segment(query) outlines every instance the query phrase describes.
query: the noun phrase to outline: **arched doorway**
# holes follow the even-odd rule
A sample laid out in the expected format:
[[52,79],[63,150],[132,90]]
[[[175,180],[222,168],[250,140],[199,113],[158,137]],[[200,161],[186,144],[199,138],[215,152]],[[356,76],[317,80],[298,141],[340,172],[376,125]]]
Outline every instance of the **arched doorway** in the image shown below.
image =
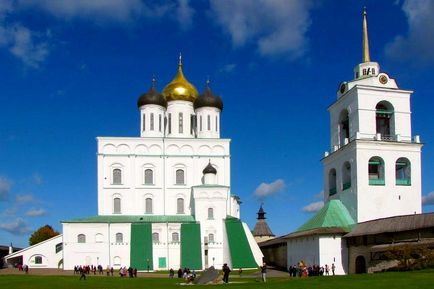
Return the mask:
[[359,256],[356,258],[355,265],[355,273],[358,274],[366,273],[366,262],[364,257],[363,256]]

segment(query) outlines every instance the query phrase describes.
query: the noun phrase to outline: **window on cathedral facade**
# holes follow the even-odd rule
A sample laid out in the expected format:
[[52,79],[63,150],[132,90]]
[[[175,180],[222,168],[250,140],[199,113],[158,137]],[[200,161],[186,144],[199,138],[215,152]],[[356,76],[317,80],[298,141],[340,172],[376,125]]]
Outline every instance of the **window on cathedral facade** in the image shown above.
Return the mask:
[[329,196],[331,196],[337,193],[336,175],[336,168],[335,170],[334,168],[329,171]]
[[159,243],[159,233],[155,232],[153,233],[152,234],[152,239],[153,243]]
[[180,134],[183,133],[183,113],[179,113],[179,132]]
[[411,185],[411,166],[410,161],[406,158],[399,158],[396,162],[395,166],[396,178],[396,185]]
[[113,169],[112,174],[112,183],[116,185],[118,185],[122,184],[122,173],[121,169],[120,169],[116,168],[118,169]]
[[80,243],[86,243],[86,236],[83,234],[79,234],[77,237],[77,242]]
[[152,198],[146,198],[145,201],[145,213],[148,214],[152,214],[153,212],[153,203]]
[[369,185],[385,185],[384,172],[384,162],[382,158],[378,157],[373,157],[369,159],[368,167],[369,181]]
[[153,183],[153,170],[151,169],[146,169],[144,174],[145,182],[146,185],[152,185]]
[[194,115],[190,115],[190,134],[193,135],[194,133],[194,124],[195,126],[194,121]]
[[143,114],[142,119],[142,130],[145,131],[146,129],[146,114]]
[[177,214],[184,214],[184,199],[182,198],[178,198],[177,201]]
[[172,242],[179,242],[179,233],[175,232],[173,232],[172,235]]
[[339,127],[340,145],[343,146],[347,143],[345,142],[349,142],[349,118],[348,109],[347,111],[346,109],[342,111],[340,115]]
[[202,116],[200,116],[199,119],[199,128],[201,132],[202,130]]
[[181,185],[185,184],[185,177],[184,170],[180,169],[177,169],[176,172],[176,183],[177,185]]
[[163,115],[159,114],[159,132],[162,132],[162,116]]
[[210,243],[214,243],[215,242],[214,239],[214,235],[215,234],[211,233],[209,234],[208,235],[208,242]]
[[154,129],[154,115],[152,112],[150,115],[150,130],[153,131]]
[[208,208],[208,219],[214,219],[214,212],[213,208]]
[[216,116],[215,119],[215,129],[217,133],[218,131],[218,116]]
[[349,162],[345,162],[343,165],[342,170],[342,189],[343,191],[348,189],[351,188],[351,165]]
[[171,119],[171,113],[169,113],[168,116],[168,133],[171,134],[171,122],[172,124]]
[[381,134],[381,138],[384,140],[393,140],[392,124],[394,112],[393,107],[389,102],[383,101],[376,105],[376,132],[377,134]]
[[123,243],[123,234],[121,233],[116,233],[115,237],[116,243]]
[[209,115],[207,115],[207,130],[210,131],[211,129],[211,116]]
[[113,213],[116,214],[120,214],[121,212],[121,199],[119,198],[114,198],[113,201]]

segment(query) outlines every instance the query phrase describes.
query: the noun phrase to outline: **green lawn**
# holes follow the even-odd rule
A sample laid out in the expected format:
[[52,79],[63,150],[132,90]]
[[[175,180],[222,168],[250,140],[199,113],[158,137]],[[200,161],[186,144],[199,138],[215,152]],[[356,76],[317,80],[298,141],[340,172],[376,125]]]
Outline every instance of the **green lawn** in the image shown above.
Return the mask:
[[[314,289],[328,288],[333,289],[343,289],[347,288],[354,289],[367,289],[384,288],[388,289],[399,288],[434,288],[434,270],[425,270],[423,271],[382,273],[372,274],[326,277],[316,277],[301,279],[297,278],[293,279],[285,278],[270,278],[265,284],[254,278],[234,278],[229,281],[238,282],[227,285],[216,285],[225,287],[229,286],[235,288],[270,288],[277,289],[281,288]],[[157,278],[137,278],[133,279],[116,277],[99,277],[89,276],[86,281],[79,281],[79,276],[43,276],[21,275],[4,275],[0,277],[0,288],[27,289],[52,288],[57,289],[77,289],[81,288],[94,289],[107,289],[150,288],[154,289],[165,288],[180,288],[179,279]]]

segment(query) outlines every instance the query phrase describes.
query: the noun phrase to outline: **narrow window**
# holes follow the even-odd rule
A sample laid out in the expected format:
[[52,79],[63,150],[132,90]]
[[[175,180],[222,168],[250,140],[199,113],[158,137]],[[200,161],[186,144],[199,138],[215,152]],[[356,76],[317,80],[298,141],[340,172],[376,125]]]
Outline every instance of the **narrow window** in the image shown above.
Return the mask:
[[392,137],[391,124],[393,117],[393,108],[391,104],[387,102],[381,102],[376,105],[376,132],[377,134],[381,134],[381,138],[384,140],[390,140]]
[[331,196],[337,193],[336,186],[336,171],[334,168],[329,171],[329,196]]
[[340,141],[340,145],[343,146],[349,141],[349,117],[348,110],[345,109],[345,110],[341,112],[340,117],[339,129]]
[[143,114],[142,123],[143,129],[141,130],[145,131],[146,129],[146,114]]
[[77,237],[77,242],[80,243],[86,243],[86,236],[83,234],[79,234]]
[[173,232],[172,235],[172,242],[179,242],[179,234],[177,232]]
[[395,168],[396,172],[396,185],[411,185],[411,166],[410,161],[406,158],[399,158],[396,162]]
[[213,208],[208,208],[208,219],[214,219]]
[[179,132],[180,134],[183,133],[183,113],[179,113]]
[[218,131],[218,117],[216,114],[215,121],[215,127],[217,133]]
[[199,123],[200,127],[200,131],[202,131],[202,114],[199,118],[199,122],[201,123]]
[[150,118],[150,130],[153,131],[154,129],[154,115],[155,114],[151,113]]
[[194,115],[190,115],[190,134],[193,135],[194,131]]
[[210,243],[214,243],[214,234],[210,233],[208,236],[208,242]]
[[113,173],[112,179],[112,183],[116,185],[118,185],[122,184],[122,173],[121,169],[114,169],[112,173]]
[[154,243],[159,243],[159,233],[155,232],[153,233],[152,234],[152,239]]
[[169,113],[168,118],[168,133],[171,134],[171,113]]
[[184,214],[184,199],[182,198],[178,198],[177,201],[177,214]]
[[385,185],[384,172],[384,164],[383,160],[379,157],[372,157],[369,161],[368,165],[369,181],[369,185]]
[[207,115],[207,130],[210,131],[211,129],[211,122],[210,115]]
[[152,198],[146,198],[145,203],[145,213],[148,214],[152,214],[153,212],[153,206],[152,202],[153,204]]
[[151,169],[146,169],[145,172],[145,184],[148,185],[154,184],[153,183],[153,170]]
[[185,184],[184,174],[184,170],[180,169],[179,169],[177,170],[176,171],[176,183],[177,185],[181,185]]
[[42,264],[42,257],[40,256],[36,256],[35,259],[35,264]]
[[113,201],[113,213],[116,214],[120,214],[121,212],[121,199],[119,198],[114,198]]
[[162,116],[163,115],[159,114],[159,132],[162,132]]
[[116,239],[116,243],[123,243],[123,234],[121,233],[116,233],[115,237]]
[[343,191],[348,189],[351,188],[351,166],[349,162],[345,162],[342,168],[342,189]]

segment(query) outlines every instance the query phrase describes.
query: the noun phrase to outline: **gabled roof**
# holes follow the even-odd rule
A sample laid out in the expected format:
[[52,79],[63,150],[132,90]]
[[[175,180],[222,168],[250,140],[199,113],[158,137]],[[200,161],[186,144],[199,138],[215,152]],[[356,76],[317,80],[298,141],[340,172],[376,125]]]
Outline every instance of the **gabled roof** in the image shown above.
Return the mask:
[[423,214],[416,214],[390,217],[358,223],[355,227],[349,234],[345,235],[345,237],[353,237],[365,235],[372,235],[384,233],[390,233],[408,231],[416,230],[421,229],[434,228],[434,213],[427,213]]
[[189,215],[100,215],[84,218],[80,218],[71,220],[61,221],[61,223],[191,223],[195,222],[194,216]]
[[355,225],[355,222],[351,216],[347,209],[340,200],[330,200],[324,205],[322,209],[318,211],[315,215],[304,224],[295,231],[298,232],[320,228],[330,228],[335,227],[344,229],[351,232],[351,228]]

